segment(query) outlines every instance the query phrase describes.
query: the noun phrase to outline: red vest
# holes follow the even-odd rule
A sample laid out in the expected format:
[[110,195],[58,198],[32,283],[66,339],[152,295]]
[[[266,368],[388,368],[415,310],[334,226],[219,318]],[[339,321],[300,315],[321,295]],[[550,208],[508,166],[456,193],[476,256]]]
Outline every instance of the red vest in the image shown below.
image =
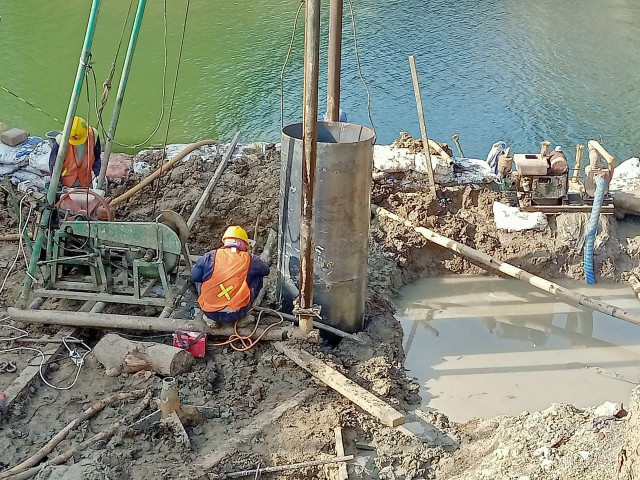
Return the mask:
[[234,252],[231,248],[216,249],[212,276],[202,284],[198,302],[203,311],[211,313],[227,309],[230,313],[236,311],[250,304],[251,292],[247,280],[247,276],[252,256],[248,252],[238,251]]
[[75,186],[77,180],[82,187],[88,187],[92,181],[93,167],[95,160],[94,147],[95,149],[95,139],[94,132],[92,127],[88,127],[88,133],[83,154],[80,163],[77,157],[77,150],[76,146],[69,144],[63,164],[61,177],[63,185],[67,187],[71,187]]

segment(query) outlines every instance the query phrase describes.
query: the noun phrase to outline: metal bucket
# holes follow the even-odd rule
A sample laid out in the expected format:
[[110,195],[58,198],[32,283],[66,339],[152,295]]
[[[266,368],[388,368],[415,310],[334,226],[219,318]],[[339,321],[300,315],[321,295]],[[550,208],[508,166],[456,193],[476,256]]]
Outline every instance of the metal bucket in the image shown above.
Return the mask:
[[[318,127],[318,140],[314,214],[314,303],[321,305],[322,322],[348,332],[357,332],[363,329],[366,291],[368,245],[370,221],[370,199],[373,153],[375,134],[371,129],[355,124],[335,122],[319,122]],[[302,163],[302,123],[285,126],[282,133],[279,242],[278,261],[278,294],[284,310],[291,311],[294,299],[299,296],[301,187]]]

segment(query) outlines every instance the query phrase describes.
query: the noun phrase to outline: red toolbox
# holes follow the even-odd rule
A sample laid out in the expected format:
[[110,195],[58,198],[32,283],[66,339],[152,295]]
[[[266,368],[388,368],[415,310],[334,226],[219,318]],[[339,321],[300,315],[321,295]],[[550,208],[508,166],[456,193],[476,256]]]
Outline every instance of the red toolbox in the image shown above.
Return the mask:
[[201,332],[187,331],[177,331],[173,333],[173,345],[176,347],[181,348],[186,350],[195,357],[204,357],[206,349],[206,334]]

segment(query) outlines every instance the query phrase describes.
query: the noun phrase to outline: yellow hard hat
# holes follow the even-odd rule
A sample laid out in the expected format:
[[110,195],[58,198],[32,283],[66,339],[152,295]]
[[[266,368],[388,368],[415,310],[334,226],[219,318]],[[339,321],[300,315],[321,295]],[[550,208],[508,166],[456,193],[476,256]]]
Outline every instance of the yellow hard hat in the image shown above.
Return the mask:
[[244,241],[249,246],[249,241],[247,232],[240,226],[232,225],[227,228],[222,238],[223,243],[227,239],[239,239]]
[[88,126],[86,120],[80,117],[76,116],[74,118],[69,139],[69,143],[72,145],[81,145],[85,143],[87,139],[88,133]]

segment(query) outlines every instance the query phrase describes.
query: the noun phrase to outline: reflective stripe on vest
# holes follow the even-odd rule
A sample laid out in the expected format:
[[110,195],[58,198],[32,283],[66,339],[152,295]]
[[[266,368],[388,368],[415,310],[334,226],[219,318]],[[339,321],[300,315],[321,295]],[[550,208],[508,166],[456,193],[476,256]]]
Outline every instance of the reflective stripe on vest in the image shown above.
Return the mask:
[[76,146],[69,144],[63,164],[61,180],[64,186],[69,187],[73,187],[77,180],[82,187],[88,187],[92,179],[93,166],[95,161],[95,135],[92,127],[89,127],[83,154],[79,163],[77,156],[77,150]]
[[247,276],[252,256],[246,252],[238,251],[228,248],[216,249],[212,276],[202,284],[201,291],[198,302],[204,312],[216,312],[227,309],[229,311],[234,312],[250,304],[251,292],[247,280]]

